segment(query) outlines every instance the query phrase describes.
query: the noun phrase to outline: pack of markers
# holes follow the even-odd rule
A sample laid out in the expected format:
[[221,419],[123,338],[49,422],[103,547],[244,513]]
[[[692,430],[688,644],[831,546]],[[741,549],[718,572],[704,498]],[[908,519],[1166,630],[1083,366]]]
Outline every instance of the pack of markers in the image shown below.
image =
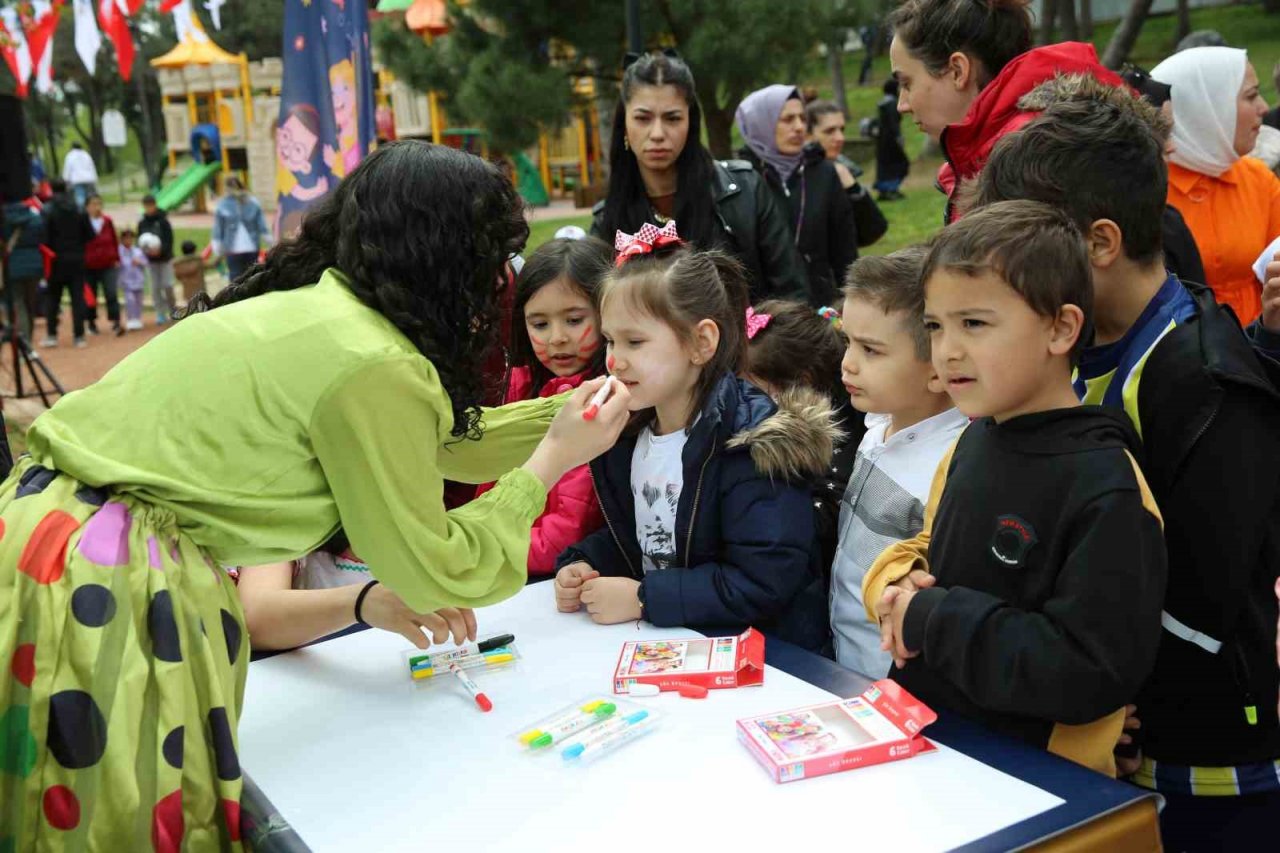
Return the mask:
[[736,724],[739,739],[776,782],[784,783],[912,757],[937,748],[920,734],[922,729],[937,720],[937,714],[891,679],[876,682],[861,695],[852,698],[738,720]]
[[530,756],[559,754],[561,763],[567,766],[585,765],[648,734],[658,724],[659,714],[655,711],[613,696],[591,695],[561,709],[512,734],[521,751]]
[[469,643],[453,648],[422,651],[417,649],[402,652],[411,679],[416,685],[431,686],[442,684],[459,685],[468,692],[481,710],[486,712],[492,709],[492,703],[471,677],[479,673],[508,670],[515,667],[520,657],[513,634],[503,634]]
[[673,640],[630,641],[623,645],[614,676],[614,693],[639,696],[671,691],[692,698],[702,698],[708,690],[762,685],[764,680],[765,638],[760,632],[750,628],[738,636]]

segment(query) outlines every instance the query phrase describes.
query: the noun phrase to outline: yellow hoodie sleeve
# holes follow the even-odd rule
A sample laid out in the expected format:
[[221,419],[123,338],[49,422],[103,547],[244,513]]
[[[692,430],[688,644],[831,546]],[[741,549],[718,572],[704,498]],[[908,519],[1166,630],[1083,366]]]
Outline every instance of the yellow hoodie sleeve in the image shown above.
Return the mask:
[[866,612],[870,621],[878,623],[879,619],[875,610],[887,587],[917,569],[929,572],[928,552],[934,518],[945,487],[948,472],[958,439],[946,451],[935,472],[926,504],[923,528],[914,538],[894,543],[884,550],[868,570],[863,581],[863,599]]

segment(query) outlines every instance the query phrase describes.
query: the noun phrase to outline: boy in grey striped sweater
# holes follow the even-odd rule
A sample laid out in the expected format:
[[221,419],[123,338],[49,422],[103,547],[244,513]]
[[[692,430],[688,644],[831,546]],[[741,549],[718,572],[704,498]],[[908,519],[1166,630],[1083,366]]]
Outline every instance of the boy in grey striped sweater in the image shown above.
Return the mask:
[[838,545],[832,568],[830,614],[837,660],[844,666],[876,679],[888,674],[891,656],[880,648],[880,628],[867,620],[861,593],[864,575],[883,550],[895,542],[915,536],[923,528],[924,508],[935,472],[947,450],[968,424],[968,419],[955,409],[931,365],[929,339],[922,320],[923,296],[919,280],[927,248],[915,245],[882,257],[864,257],[851,266],[847,277],[842,319],[849,346],[842,363],[842,380],[855,408],[868,414],[866,434],[859,446],[856,462],[841,504]]

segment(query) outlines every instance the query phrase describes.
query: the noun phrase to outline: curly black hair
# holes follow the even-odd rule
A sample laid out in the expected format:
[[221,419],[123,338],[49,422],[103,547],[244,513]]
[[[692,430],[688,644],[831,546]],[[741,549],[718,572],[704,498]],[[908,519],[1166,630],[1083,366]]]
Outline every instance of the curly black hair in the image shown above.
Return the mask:
[[331,192],[308,210],[298,235],[275,246],[263,262],[251,268],[211,300],[198,294],[187,314],[210,310],[268,292],[289,290],[315,283],[329,267],[346,274],[353,294],[386,317],[432,362],[451,401],[454,417],[452,436],[477,440],[482,434],[480,406],[485,394],[482,366],[497,337],[502,276],[508,258],[522,249],[529,233],[523,202],[508,179],[494,165],[458,150],[417,141],[402,141],[379,147]]

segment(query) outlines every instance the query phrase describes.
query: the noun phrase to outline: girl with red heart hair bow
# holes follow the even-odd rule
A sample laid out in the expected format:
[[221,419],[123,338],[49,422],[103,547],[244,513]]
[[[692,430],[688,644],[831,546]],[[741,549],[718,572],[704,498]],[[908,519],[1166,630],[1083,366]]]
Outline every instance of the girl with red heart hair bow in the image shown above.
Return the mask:
[[787,410],[738,375],[746,368],[748,288],[741,266],[727,255],[682,244],[673,224],[642,227],[637,235],[619,234],[614,242],[621,262],[604,280],[599,300],[609,373],[628,388],[632,423],[616,447],[589,464],[605,526],[567,549],[559,558],[555,587],[558,609],[567,613],[584,607],[596,622],[605,624],[644,619],[659,627],[685,626],[714,631],[740,631],[750,624],[817,650],[825,640],[827,621],[823,597],[805,596],[808,607],[799,606],[801,592],[821,577],[809,483],[829,466],[836,432],[829,405]]

